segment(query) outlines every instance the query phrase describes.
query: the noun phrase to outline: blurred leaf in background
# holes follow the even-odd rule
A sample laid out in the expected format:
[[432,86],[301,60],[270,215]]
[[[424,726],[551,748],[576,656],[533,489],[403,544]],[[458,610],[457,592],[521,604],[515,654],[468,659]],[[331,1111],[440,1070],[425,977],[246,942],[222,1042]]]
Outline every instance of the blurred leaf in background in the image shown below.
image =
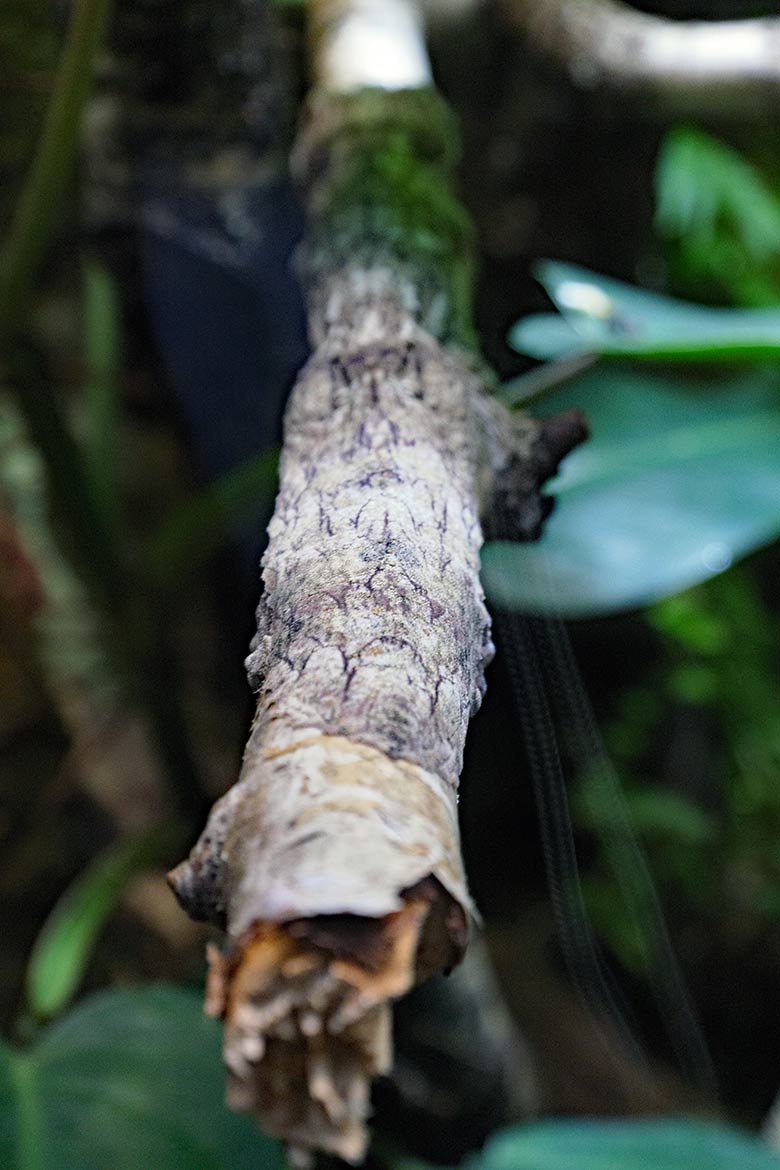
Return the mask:
[[[698,548],[714,572],[700,575],[698,588],[668,597],[648,610],[647,619],[660,641],[661,659],[651,673],[619,696],[618,709],[606,730],[609,747],[624,780],[627,806],[665,900],[679,916],[698,915],[713,946],[746,946],[778,922],[780,915],[780,684],[780,624],[761,587],[761,562],[731,568],[741,550],[752,547],[777,536],[780,493],[780,377],[766,365],[742,379],[700,382],[648,378],[643,391],[636,371],[601,370],[586,375],[597,388],[582,404],[593,409],[593,460],[597,467],[614,443],[634,465],[612,510],[632,503],[637,526],[621,530],[636,548],[642,526],[655,516],[655,562],[645,554],[648,585],[677,558],[678,570],[706,532],[714,537],[709,549]],[[659,157],[657,229],[671,242],[673,279],[694,295],[722,294],[742,305],[775,305],[780,298],[777,261],[780,248],[780,202],[751,163],[701,132],[679,129],[669,134]],[[600,933],[630,970],[641,969],[640,941],[622,907],[607,855],[608,811],[590,777],[581,777],[575,796],[575,817],[598,841],[596,864],[584,881],[588,904]],[[570,537],[577,561],[577,510],[597,502],[595,478],[590,492],[573,505]],[[762,398],[763,421],[749,437],[757,391]],[[587,461],[578,472],[574,455],[569,473],[586,489]],[[620,530],[612,530],[594,547],[602,558]],[[677,429],[687,399],[691,407],[687,426]],[[618,590],[625,576],[613,564],[614,588]],[[604,589],[610,584],[606,563],[598,575]],[[659,478],[640,473],[646,459]],[[728,322],[727,310],[713,311],[715,318]],[[655,453],[641,447],[643,431]],[[609,519],[609,509],[599,511],[600,522]],[[627,307],[641,312],[641,298]],[[757,536],[764,511],[764,538]],[[636,422],[635,447],[629,435]]]
[[[663,895],[704,916],[723,941],[742,946],[780,922],[780,688],[776,674],[780,655],[780,620],[766,608],[750,567],[744,566],[650,609],[647,620],[660,637],[664,658],[650,676],[621,695],[619,709],[607,729],[608,744],[625,781],[624,794],[635,829],[641,838]],[[621,909],[608,869],[608,859],[600,846],[595,870],[585,881],[588,903],[599,930],[629,967],[636,968],[632,925]],[[597,792],[584,777],[578,787],[574,810],[579,824],[600,838],[609,827]]]
[[106,266],[93,260],[86,260],[82,266],[84,356],[86,375],[83,390],[86,434],[84,438],[85,471],[89,479],[96,506],[101,512],[107,530],[117,539],[119,535],[120,501],[118,469],[119,457],[121,401],[118,384],[122,355],[122,318],[119,292],[114,278]]
[[[690,303],[639,288],[574,265],[555,261],[542,261],[535,266],[535,273],[561,315],[541,314],[524,317],[509,331],[509,342],[517,351],[541,360],[569,358],[578,353],[591,353],[605,359],[701,362],[780,360],[780,309],[725,309]],[[511,402],[511,386],[503,395]]]
[[277,485],[279,453],[276,448],[250,457],[193,495],[165,517],[147,541],[142,558],[142,568],[151,582],[168,587],[175,585],[180,576],[198,568],[227,543],[230,534],[248,520],[270,517]]
[[[527,317],[511,330],[510,342],[522,352],[551,362],[503,388],[509,404],[526,400],[531,382],[552,390],[539,409],[543,415],[578,404],[589,416],[593,437],[567,459],[552,488],[559,502],[537,547],[493,543],[484,550],[483,573],[487,594],[499,605],[567,617],[589,617],[652,604],[647,617],[661,660],[618,697],[616,712],[606,729],[608,746],[623,779],[628,815],[647,853],[663,899],[679,921],[706,923],[707,946],[744,946],[777,923],[780,912],[780,697],[780,623],[762,594],[759,564],[734,567],[736,561],[780,535],[780,371],[777,366],[780,302],[780,200],[752,163],[702,132],[679,128],[669,133],[658,158],[656,228],[667,244],[673,285],[694,297],[726,299],[751,309],[710,308],[643,290],[569,264],[545,262],[537,272],[559,313]],[[628,970],[643,973],[643,942],[620,894],[621,876],[610,864],[613,810],[596,776],[585,773],[575,783],[574,818],[596,843],[595,860],[583,882],[597,930]],[[577,357],[591,353],[600,362],[583,372],[577,369]],[[748,361],[746,374],[734,377],[733,362]],[[705,1164],[691,1154],[683,1164]]]
[[42,120],[53,81],[60,39],[53,17],[51,5],[42,0],[4,0],[0,14],[0,76],[3,80],[3,116],[0,123],[0,229],[4,227],[14,205],[20,182],[35,147],[36,135],[32,130]]
[[551,489],[559,501],[538,544],[492,542],[483,549],[483,579],[489,598],[500,607],[571,617],[593,616],[648,604],[706,579],[780,534],[780,390],[776,374],[756,372],[738,380],[683,383],[674,377],[626,369],[590,369],[544,400],[544,414],[581,405],[591,425],[591,439],[567,458]]
[[283,1160],[278,1144],[260,1134],[247,1118],[230,1112],[224,1107],[219,1023],[203,1017],[200,996],[183,990],[161,985],[97,993],[45,1030],[36,1045],[24,1051],[0,1045],[0,1164],[4,1170],[192,1170],[282,1170]]
[[157,830],[111,845],[93,861],[63,893],[39,931],[29,962],[26,979],[27,1001],[33,1016],[48,1020],[60,1013],[76,993],[100,930],[115,909],[131,878],[152,863],[160,852],[165,835]]
[[640,1122],[620,1121],[557,1121],[508,1130],[494,1137],[482,1153],[467,1163],[469,1170],[776,1170],[780,1160],[774,1152],[751,1136],[725,1126],[684,1119]]
[[[547,397],[543,414],[578,405],[589,415],[592,439],[568,458],[552,487],[560,502],[538,545],[489,544],[484,551],[483,573],[487,594],[500,606],[569,617],[589,616],[645,605],[701,582],[780,535],[780,375],[775,365],[780,354],[780,308],[712,308],[649,292],[571,264],[547,261],[537,264],[537,274],[559,313],[527,316],[510,329],[509,342],[522,353],[551,362],[546,389],[554,385],[556,368],[570,384]],[[658,157],[657,176],[657,230],[674,239],[689,287],[704,293],[712,273],[752,275],[749,289],[736,282],[727,289],[737,302],[767,306],[780,298],[777,263],[780,252],[780,201],[753,167],[731,149],[697,131],[677,129],[669,134]],[[705,363],[708,381],[687,379],[667,365],[650,376],[629,365],[576,371],[576,359],[589,354],[602,360]],[[524,402],[539,370],[506,385],[502,395],[509,404]],[[750,372],[738,381],[717,378],[716,363],[750,362]],[[711,268],[704,273],[700,260],[708,255]]]
[[667,246],[667,260],[673,282],[683,289],[749,306],[777,304],[780,299],[780,194],[750,161],[722,142],[695,128],[677,127],[668,133],[661,147],[656,170],[656,231]]

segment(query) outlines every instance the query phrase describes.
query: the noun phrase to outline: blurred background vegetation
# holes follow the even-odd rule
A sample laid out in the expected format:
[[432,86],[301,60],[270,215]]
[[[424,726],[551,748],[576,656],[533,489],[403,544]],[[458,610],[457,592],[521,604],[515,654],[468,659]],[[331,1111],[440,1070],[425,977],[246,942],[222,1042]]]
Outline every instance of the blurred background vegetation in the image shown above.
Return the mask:
[[[197,0],[175,5],[7,0],[0,13],[0,783],[2,840],[0,1010],[9,1045],[0,1052],[0,1165],[28,1170],[277,1165],[279,1151],[222,1108],[217,1030],[199,1017],[205,931],[185,920],[162,876],[194,839],[209,805],[235,778],[252,706],[241,666],[252,628],[264,527],[272,508],[283,399],[306,352],[302,309],[291,260],[302,226],[285,167],[303,75],[299,10]],[[698,1111],[758,1129],[780,1088],[780,554],[780,128],[775,114],[691,120],[578,89],[505,32],[489,7],[464,28],[441,23],[431,39],[437,80],[463,125],[462,193],[476,224],[480,259],[476,314],[484,350],[514,401],[533,391],[535,370],[553,370],[551,390],[530,405],[547,412],[575,402],[590,416],[594,438],[563,469],[556,514],[539,549],[492,546],[485,555],[485,583],[497,608],[563,617],[624,795],[617,806],[597,775],[564,752],[585,901],[646,1054],[637,1066],[590,1016],[569,983],[555,940],[533,794],[502,646],[468,741],[462,808],[468,868],[501,992],[524,1057],[514,1101],[465,1106],[480,1080],[480,1034],[429,998],[399,1018],[400,1080],[377,1097],[378,1162],[457,1161],[507,1114],[644,1116]],[[609,1166],[663,1166],[774,1166],[777,1156],[723,1129],[646,1122],[650,1129],[611,1130],[611,1155],[587,1129],[524,1127],[493,1142],[480,1165],[588,1170]],[[717,1072],[718,1103],[686,1083],[656,1013],[641,902],[631,898],[626,817],[644,850]],[[711,15],[769,14],[771,6],[729,4]],[[598,361],[571,379],[565,361],[583,353]],[[702,16],[682,0],[663,9],[674,16]]]

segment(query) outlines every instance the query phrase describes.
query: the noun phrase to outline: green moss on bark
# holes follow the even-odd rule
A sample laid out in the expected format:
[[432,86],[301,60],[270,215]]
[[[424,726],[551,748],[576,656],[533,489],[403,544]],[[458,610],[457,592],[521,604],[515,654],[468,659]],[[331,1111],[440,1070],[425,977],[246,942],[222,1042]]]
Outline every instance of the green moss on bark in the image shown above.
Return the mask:
[[312,109],[301,158],[311,218],[307,263],[314,278],[352,263],[393,266],[400,278],[407,277],[419,296],[421,319],[441,340],[473,348],[475,343],[472,321],[473,231],[469,217],[452,192],[459,140],[455,119],[444,102],[433,90],[389,91],[367,90],[347,95],[319,95]]

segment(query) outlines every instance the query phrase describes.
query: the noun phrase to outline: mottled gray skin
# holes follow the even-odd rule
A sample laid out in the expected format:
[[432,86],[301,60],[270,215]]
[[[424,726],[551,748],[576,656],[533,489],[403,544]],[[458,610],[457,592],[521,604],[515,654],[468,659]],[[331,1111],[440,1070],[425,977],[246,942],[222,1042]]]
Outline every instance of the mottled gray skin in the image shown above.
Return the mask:
[[468,721],[485,693],[484,671],[493,654],[489,619],[479,578],[480,516],[500,489],[534,534],[548,508],[538,482],[553,470],[562,446],[556,426],[509,414],[488,394],[472,357],[444,347],[420,325],[415,289],[386,266],[355,266],[317,285],[310,318],[315,351],[300,376],[287,409],[280,487],[263,565],[264,589],[247,669],[259,701],[239,783],[216,805],[201,841],[173,878],[174,889],[192,915],[217,921],[237,940],[253,923],[343,912],[379,916],[399,909],[401,893],[429,875],[435,876],[466,913],[469,907],[458,839],[457,788]]
[[[479,572],[481,514],[490,515],[494,496],[517,523],[517,536],[535,536],[548,507],[538,488],[552,470],[572,428],[510,416],[487,392],[476,358],[442,343],[457,335],[459,218],[444,202],[420,199],[432,176],[415,162],[428,134],[424,116],[396,158],[390,149],[374,174],[360,165],[385,139],[385,99],[372,95],[363,109],[360,99],[316,110],[301,149],[317,243],[307,250],[311,358],[299,376],[286,415],[280,486],[263,564],[263,593],[247,668],[259,702],[239,781],[217,804],[191,857],[170,876],[174,889],[191,914],[216,921],[227,930],[232,971],[265,945],[267,924],[289,924],[333,915],[376,919],[380,938],[412,908],[418,916],[397,964],[389,944],[376,970],[367,955],[347,971],[337,944],[325,975],[307,987],[302,1008],[296,975],[281,964],[255,984],[234,974],[221,997],[226,1018],[225,1059],[238,1085],[233,1099],[286,1139],[359,1160],[365,1152],[369,1078],[387,1067],[388,1002],[434,971],[450,969],[466,947],[469,903],[459,844],[457,788],[468,721],[480,704],[493,648]],[[355,215],[341,212],[338,178],[353,151],[354,190],[364,192]],[[431,225],[449,218],[450,246],[430,248]],[[396,219],[385,214],[400,167]],[[428,253],[417,266],[407,255],[412,240]],[[301,1074],[288,1080],[291,1053]],[[383,241],[387,224],[397,251]]]
[[216,806],[192,857],[172,874],[172,885],[191,914],[217,921],[235,941],[254,923],[342,913],[382,916],[400,908],[402,893],[432,874],[465,912],[469,905],[458,842],[457,788],[468,721],[480,704],[493,647],[479,574],[480,516],[511,515],[513,539],[534,539],[550,506],[539,488],[567,448],[582,437],[581,419],[537,421],[509,413],[486,392],[485,371],[474,355],[444,343],[468,334],[462,285],[468,266],[461,256],[468,234],[456,203],[430,194],[432,184],[446,181],[452,124],[440,100],[429,90],[391,96],[370,92],[313,101],[295,153],[312,229],[303,255],[312,355],[299,377],[287,409],[280,488],[263,563],[263,594],[247,669],[259,703],[239,782]]
[[[227,920],[234,938],[254,919],[349,911],[381,914],[396,909],[401,891],[433,872],[465,908],[467,901],[458,845],[456,793],[467,726],[484,693],[484,669],[494,653],[479,576],[480,527],[478,489],[490,460],[505,466],[516,438],[506,416],[498,416],[469,360],[445,349],[416,322],[413,288],[400,286],[389,269],[352,269],[330,284],[311,332],[320,342],[296,384],[287,412],[280,487],[263,565],[264,590],[247,669],[259,703],[240,783],[217,806],[189,866],[177,872],[177,892],[197,915]],[[327,768],[307,745],[304,779],[290,756],[319,735],[364,746],[404,766],[389,770],[378,760],[361,759],[360,783],[336,809],[321,778]]]
[[300,377],[288,409],[280,488],[263,565],[264,594],[258,612],[258,629],[247,664],[250,681],[259,694],[256,735],[273,737],[274,720],[351,738],[418,765],[457,785],[468,718],[478,708],[484,688],[484,669],[493,654],[489,618],[478,576],[481,534],[475,490],[476,429],[472,399],[482,391],[479,379],[423,332],[388,289],[389,275],[360,272],[355,291],[345,288],[338,318],[353,326],[334,325]]

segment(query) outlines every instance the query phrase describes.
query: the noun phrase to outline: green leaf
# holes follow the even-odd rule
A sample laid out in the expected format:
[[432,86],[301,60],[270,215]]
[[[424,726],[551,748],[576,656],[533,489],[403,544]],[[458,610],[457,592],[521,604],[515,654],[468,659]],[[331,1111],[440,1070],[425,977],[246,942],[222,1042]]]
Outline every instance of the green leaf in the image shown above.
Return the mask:
[[700,131],[677,127],[667,135],[660,149],[656,170],[656,231],[667,241],[672,268],[682,281],[692,285],[713,284],[739,303],[772,304],[780,298],[777,262],[780,257],[780,197],[773,191],[758,170],[732,148]]
[[655,607],[647,616],[650,624],[680,646],[685,652],[687,658],[696,655],[715,658],[727,652],[733,643],[736,628],[725,614],[712,612],[697,594],[688,594],[666,600],[663,604]]
[[120,311],[118,294],[113,277],[103,265],[88,261],[83,266],[83,304],[86,377],[84,391],[87,416],[87,429],[85,455],[96,504],[103,512],[107,527],[113,532],[117,531],[119,508],[116,456],[118,438],[119,400],[116,381],[120,362]]
[[568,457],[551,488],[559,501],[536,544],[489,543],[483,550],[482,573],[487,594],[495,606],[573,617],[591,616],[644,605],[688,588],[729,567],[734,561],[773,539],[780,531],[780,402],[774,378],[757,374],[735,382],[685,387],[663,378],[602,368],[584,373],[544,401],[544,414],[581,405],[591,422],[592,438]]
[[656,173],[656,208],[655,225],[660,234],[673,237],[698,236],[710,242],[716,237],[725,218],[737,230],[746,249],[755,260],[763,260],[769,255],[780,253],[780,197],[772,191],[755,168],[734,150],[706,133],[692,128],[675,128],[666,137],[659,154]]
[[[678,793],[655,786],[650,788],[624,789],[622,794],[632,827],[637,834],[646,839],[663,838],[674,841],[682,847],[698,847],[714,840],[717,827],[716,818],[709,812],[702,809],[692,801]],[[577,791],[574,800],[579,824],[599,834],[622,830],[625,814],[608,795],[603,794],[597,777],[586,776]]]
[[581,336],[573,326],[561,315],[550,313],[529,314],[512,327],[509,334],[509,343],[516,350],[537,360],[546,361],[569,357],[575,354],[586,352]]
[[78,0],[71,6],[68,28],[36,151],[0,249],[0,346],[4,346],[24,320],[30,294],[54,229],[78,149],[82,114],[92,84],[94,64],[98,57],[110,11],[110,0]]
[[277,483],[279,451],[272,450],[249,458],[182,505],[164,520],[148,542],[143,559],[145,571],[151,579],[164,584],[176,579],[177,575],[201,564],[217,551],[226,539],[226,527],[252,516],[261,517],[270,510]]
[[198,996],[177,988],[155,986],[96,994],[49,1028],[31,1050],[21,1052],[0,1044],[0,1164],[4,1170],[237,1170],[282,1170],[283,1162],[278,1144],[261,1135],[247,1118],[228,1112],[224,1106],[219,1024],[204,1017]]
[[509,343],[515,348],[534,357],[551,358],[572,356],[575,352],[591,352],[608,359],[704,361],[780,359],[780,309],[734,310],[697,305],[656,294],[570,264],[545,260],[536,266],[536,274],[561,314],[560,319],[548,313],[523,319],[509,331]]
[[492,1139],[481,1154],[467,1163],[468,1170],[738,1170],[779,1170],[780,1157],[755,1138],[730,1127],[691,1120],[672,1119],[653,1121],[556,1121],[508,1130]]
[[113,846],[100,854],[68,888],[49,915],[39,933],[33,948],[26,975],[26,991],[29,1008],[37,1018],[48,1019],[59,1013],[74,995],[80,983],[88,960],[100,931],[116,907],[130,878],[154,861],[160,850],[160,834],[149,833]]

